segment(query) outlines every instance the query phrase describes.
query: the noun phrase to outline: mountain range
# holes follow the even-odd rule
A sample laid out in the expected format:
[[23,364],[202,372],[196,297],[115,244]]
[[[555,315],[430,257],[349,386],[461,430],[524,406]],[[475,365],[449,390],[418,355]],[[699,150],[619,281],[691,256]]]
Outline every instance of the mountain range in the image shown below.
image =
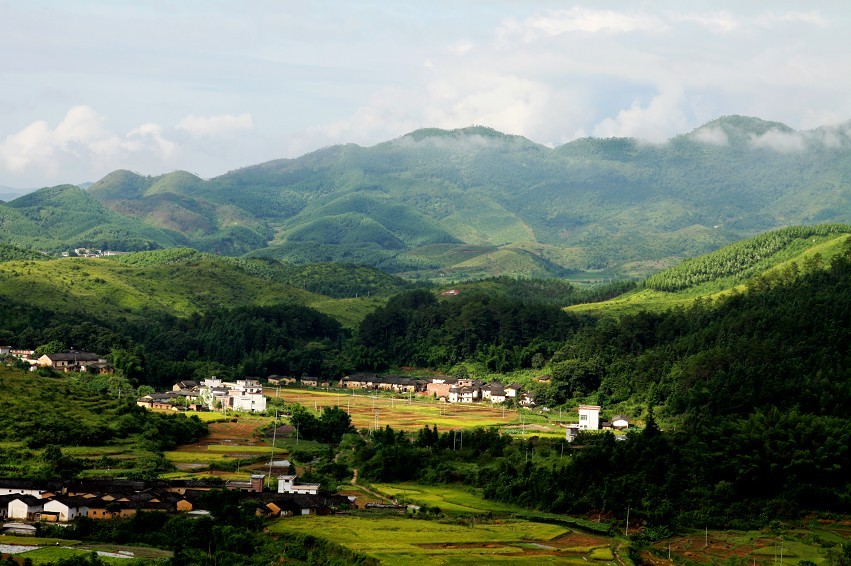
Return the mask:
[[782,226],[851,221],[851,123],[799,133],[780,123],[729,115],[659,145],[628,138],[581,139],[553,148],[477,125],[457,130],[423,129],[368,148],[350,144],[325,148],[295,159],[281,159],[236,170],[206,181],[182,170],[159,176],[143,176],[124,170],[115,171],[85,189],[69,185],[43,189],[0,205],[0,241],[51,252],[79,246],[126,250],[189,247],[224,255],[266,257],[297,263],[330,262],[363,263],[411,278],[472,278],[493,275],[596,277],[640,277],[738,240]]

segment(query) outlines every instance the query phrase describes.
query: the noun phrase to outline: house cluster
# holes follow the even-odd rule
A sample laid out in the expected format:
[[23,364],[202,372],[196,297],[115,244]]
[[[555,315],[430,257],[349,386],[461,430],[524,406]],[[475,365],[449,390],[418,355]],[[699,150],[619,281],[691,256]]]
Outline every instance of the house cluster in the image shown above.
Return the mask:
[[174,384],[171,391],[160,393],[152,393],[137,399],[137,405],[152,409],[177,410],[184,408],[195,410],[230,410],[244,412],[266,412],[266,402],[260,382],[254,379],[244,379],[233,382],[226,382],[213,376],[201,382],[191,381],[180,381]]
[[387,391],[399,393],[410,393],[431,396],[452,403],[468,403],[481,402],[502,403],[512,399],[521,405],[530,406],[535,405],[533,396],[524,392],[519,384],[505,385],[499,382],[485,384],[481,380],[435,376],[428,378],[413,378],[389,375],[382,376],[366,373],[358,373],[342,378],[338,384],[340,388]]
[[74,480],[58,482],[11,479],[0,479],[0,520],[65,523],[84,517],[95,519],[106,519],[131,516],[141,511],[162,512],[183,512],[196,516],[210,515],[204,507],[204,495],[214,489],[227,489],[242,492],[245,498],[258,501],[257,515],[266,516],[283,516],[333,513],[336,509],[352,506],[355,498],[320,493],[318,484],[299,484],[293,475],[278,477],[278,491],[264,491],[265,474],[254,474],[249,481],[231,481],[161,480],[145,481],[102,479]]
[[[89,248],[75,248],[73,252],[74,256],[79,257],[93,258],[106,257],[126,254],[130,252],[122,252]],[[72,257],[72,252],[66,251],[61,254],[62,257]]]
[[45,354],[36,358],[34,350],[14,349],[8,346],[0,346],[0,356],[14,356],[29,364],[34,371],[39,367],[48,367],[56,371],[68,373],[73,372],[83,372],[103,374],[114,374],[114,366],[105,358],[95,353],[74,350],[58,353]]
[[575,439],[579,431],[590,430],[625,430],[629,428],[630,424],[628,417],[621,415],[616,415],[609,421],[600,421],[600,414],[601,407],[596,405],[579,405],[578,412],[579,419],[578,423],[569,425],[566,432],[566,438],[569,442]]

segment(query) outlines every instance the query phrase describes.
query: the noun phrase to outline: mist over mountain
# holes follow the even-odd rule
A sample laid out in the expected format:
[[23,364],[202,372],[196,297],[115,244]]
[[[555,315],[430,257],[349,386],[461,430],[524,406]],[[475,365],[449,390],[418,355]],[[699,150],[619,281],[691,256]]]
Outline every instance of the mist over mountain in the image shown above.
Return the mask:
[[86,189],[44,189],[0,206],[0,241],[54,249],[71,244],[133,249],[182,246],[229,255],[253,254],[302,263],[333,261],[367,264],[412,277],[511,275],[560,276],[585,272],[610,276],[640,276],[760,232],[791,225],[851,221],[851,123],[799,133],[780,123],[742,116],[722,117],[660,145],[629,138],[581,139],[553,148],[480,126],[455,130],[423,129],[368,148],[350,144],[324,148],[295,159],[281,159],[239,169],[206,181],[182,170],[152,178],[121,170],[112,172]]

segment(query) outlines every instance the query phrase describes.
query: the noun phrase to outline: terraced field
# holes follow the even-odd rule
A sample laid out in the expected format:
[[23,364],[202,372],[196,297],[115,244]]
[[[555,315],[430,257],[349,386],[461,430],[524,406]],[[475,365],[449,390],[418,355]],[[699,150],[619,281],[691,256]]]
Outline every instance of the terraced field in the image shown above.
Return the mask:
[[402,517],[360,515],[312,516],[282,519],[269,527],[270,532],[292,531],[315,534],[322,533],[322,537],[376,558],[387,564],[452,565],[509,563],[522,564],[586,564],[590,561],[599,564],[615,563],[615,558],[611,546],[616,544],[614,540],[575,532],[562,526],[522,520],[504,520],[457,523],[420,520]]

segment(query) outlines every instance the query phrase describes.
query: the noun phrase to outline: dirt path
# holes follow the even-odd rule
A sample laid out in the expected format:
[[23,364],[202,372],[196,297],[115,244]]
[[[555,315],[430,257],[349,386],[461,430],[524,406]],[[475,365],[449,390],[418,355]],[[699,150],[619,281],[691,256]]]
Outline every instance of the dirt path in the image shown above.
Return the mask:
[[[362,490],[376,498],[381,501],[391,502],[390,499],[369,488],[365,486],[360,485],[357,483],[358,477],[358,469],[353,467],[353,476],[350,484]],[[392,501],[394,503],[396,502]]]

